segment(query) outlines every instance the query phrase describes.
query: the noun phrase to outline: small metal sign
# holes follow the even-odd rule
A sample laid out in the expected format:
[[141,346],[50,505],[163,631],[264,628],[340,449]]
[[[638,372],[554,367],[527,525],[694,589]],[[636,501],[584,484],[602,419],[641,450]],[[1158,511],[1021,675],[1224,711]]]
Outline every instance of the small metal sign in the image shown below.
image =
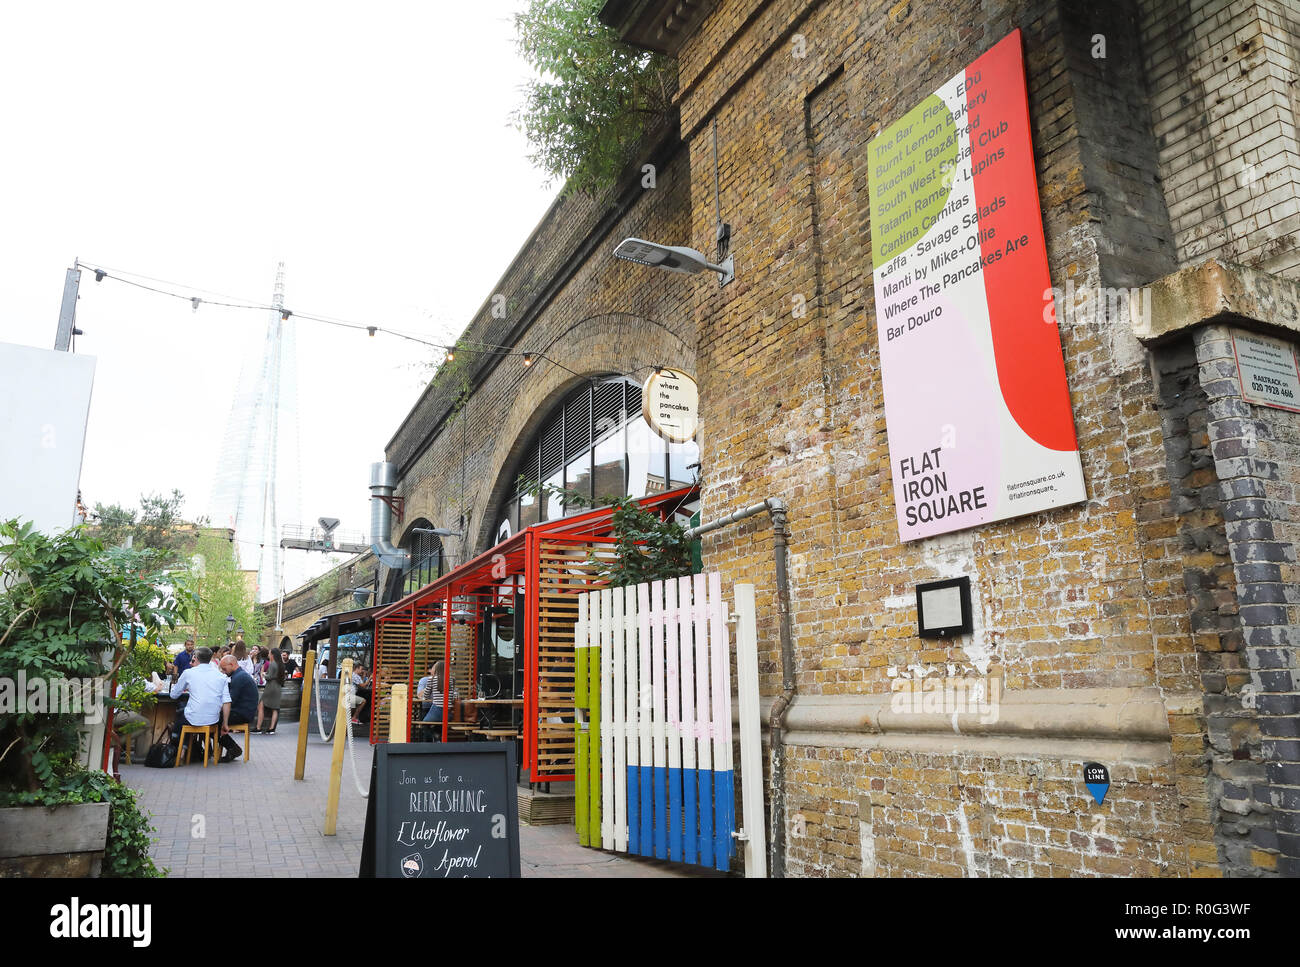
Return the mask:
[[1300,413],[1300,367],[1297,363],[1295,348],[1291,343],[1273,337],[1238,329],[1232,329],[1232,339],[1242,396],[1246,402]]
[[698,426],[698,387],[693,379],[680,371],[661,369],[651,374],[643,389],[643,417],[656,434],[670,442],[681,443],[694,439]]

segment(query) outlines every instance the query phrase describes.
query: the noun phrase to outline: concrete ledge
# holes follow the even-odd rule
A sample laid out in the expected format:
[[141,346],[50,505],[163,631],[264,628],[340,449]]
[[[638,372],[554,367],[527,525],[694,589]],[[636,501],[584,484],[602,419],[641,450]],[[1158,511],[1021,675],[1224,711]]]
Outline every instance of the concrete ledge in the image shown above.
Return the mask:
[[1154,344],[1180,333],[1208,323],[1232,323],[1267,332],[1294,335],[1300,334],[1300,284],[1284,278],[1241,265],[1210,260],[1156,280],[1145,287],[1141,299],[1129,300],[1130,322],[1137,338],[1146,344]]
[[992,755],[1007,758],[1089,760],[1155,767],[1172,765],[1172,751],[1168,741],[1037,738],[1017,736],[968,736],[929,734],[855,734],[798,730],[785,733],[786,745],[799,747],[877,750],[942,755]]
[[[1166,743],[1170,740],[1166,706],[1157,688],[1137,689],[1111,688],[1013,691],[1002,693],[998,705],[984,714],[968,713],[949,714],[906,711],[907,693],[848,695],[799,695],[785,716],[788,732],[827,735],[893,735],[994,736]],[[768,721],[773,699],[765,696],[761,702],[764,727]]]

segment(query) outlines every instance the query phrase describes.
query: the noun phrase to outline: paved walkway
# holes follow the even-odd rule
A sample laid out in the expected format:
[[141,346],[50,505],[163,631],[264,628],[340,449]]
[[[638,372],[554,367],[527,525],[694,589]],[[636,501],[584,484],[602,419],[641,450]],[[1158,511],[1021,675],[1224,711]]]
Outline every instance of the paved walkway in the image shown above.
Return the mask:
[[[274,736],[253,735],[251,761],[204,767],[200,758],[174,769],[146,769],[141,751],[134,765],[121,765],[122,781],[140,792],[139,800],[157,828],[153,860],[175,877],[356,877],[367,803],[357,791],[350,766],[345,760],[336,836],[326,837],[322,832],[327,794],[331,749],[314,730],[309,736],[304,781],[292,779],[297,745],[297,723],[282,723]],[[670,877],[695,875],[702,871],[582,848],[571,825],[521,826],[521,871],[525,877]],[[365,739],[354,739],[356,766],[364,787],[369,781],[369,747]]]

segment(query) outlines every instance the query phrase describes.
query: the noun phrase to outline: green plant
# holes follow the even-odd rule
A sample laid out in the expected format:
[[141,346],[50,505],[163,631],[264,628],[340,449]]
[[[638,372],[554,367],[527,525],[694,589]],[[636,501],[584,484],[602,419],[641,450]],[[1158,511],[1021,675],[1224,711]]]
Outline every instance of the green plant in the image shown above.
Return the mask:
[[611,506],[615,557],[611,559],[589,551],[588,558],[600,576],[616,587],[687,575],[694,571],[692,552],[697,543],[687,537],[687,528],[673,519],[663,519],[657,514],[642,507],[635,497],[606,497],[597,501],[577,492],[534,481],[522,475],[517,482],[520,490],[538,497],[544,494],[558,495],[569,506]]
[[91,517],[95,521],[92,532],[107,546],[122,545],[131,537],[133,549],[146,549],[158,552],[162,563],[174,563],[192,546],[200,529],[208,524],[204,518],[191,525],[184,520],[181,513],[185,498],[179,490],[173,489],[170,495],[154,494],[141,494],[139,511],[116,504],[95,504]]
[[667,119],[676,87],[676,64],[666,56],[644,52],[621,42],[614,31],[596,17],[605,0],[534,0],[515,19],[518,50],[541,77],[525,85],[525,104],[511,116],[536,149],[530,159],[554,177],[567,179],[566,191],[595,192],[614,184],[646,132]]
[[[157,553],[105,547],[78,528],[47,537],[31,525],[12,520],[0,523],[0,568],[6,581],[0,599],[0,679],[40,681],[67,694],[86,695],[84,684],[93,679],[110,680],[126,657],[121,631],[131,623],[142,628],[149,638],[162,626],[175,627],[180,604],[154,569]],[[64,777],[76,764],[79,716],[67,708],[37,707],[22,705],[0,719],[0,786],[35,792]]]
[[105,877],[163,877],[167,871],[158,869],[150,856],[151,840],[149,833],[155,831],[140,809],[133,791],[104,773],[81,770],[71,773],[41,790],[34,792],[0,792],[0,805],[9,806],[34,805],[55,806],[102,802],[110,803],[108,834],[101,872]]
[[656,514],[643,508],[633,497],[623,497],[613,502],[612,528],[615,539],[616,558],[612,561],[600,558],[590,551],[589,558],[596,565],[599,573],[617,587],[686,575],[692,572],[692,541],[686,537],[687,528],[673,519],[663,520]]
[[119,692],[117,698],[118,707],[136,711],[150,694],[144,687],[154,672],[163,674],[170,656],[166,649],[145,639],[139,639],[133,645],[129,641],[122,643],[125,655],[118,672]]
[[169,575],[169,579],[193,604],[192,628],[197,644],[215,648],[227,641],[227,617],[234,616],[236,627],[243,627],[246,641],[260,640],[267,619],[263,611],[257,607],[256,596],[247,574],[240,570],[232,542],[222,537],[209,534],[199,538],[196,554],[187,569]]

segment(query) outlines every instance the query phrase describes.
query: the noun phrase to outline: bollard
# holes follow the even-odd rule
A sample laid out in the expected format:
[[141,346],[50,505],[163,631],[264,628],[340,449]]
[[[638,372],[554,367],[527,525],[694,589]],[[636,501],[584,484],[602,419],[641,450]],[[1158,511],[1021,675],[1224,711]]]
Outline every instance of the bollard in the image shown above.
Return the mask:
[[314,682],[314,670],[316,653],[314,649],[306,652],[300,708],[297,751],[294,774],[295,780],[303,780],[305,773],[305,760],[308,734],[310,722],[310,712]]
[[347,688],[351,680],[353,661],[349,658],[342,661],[338,703],[334,733],[334,743],[330,774],[329,789],[324,829],[324,835],[335,836],[346,738],[346,730],[350,730],[351,711],[347,705]]
[[404,743],[408,742],[407,729],[407,697],[408,685],[400,682],[392,687],[390,702],[390,716],[388,742],[393,743]]

